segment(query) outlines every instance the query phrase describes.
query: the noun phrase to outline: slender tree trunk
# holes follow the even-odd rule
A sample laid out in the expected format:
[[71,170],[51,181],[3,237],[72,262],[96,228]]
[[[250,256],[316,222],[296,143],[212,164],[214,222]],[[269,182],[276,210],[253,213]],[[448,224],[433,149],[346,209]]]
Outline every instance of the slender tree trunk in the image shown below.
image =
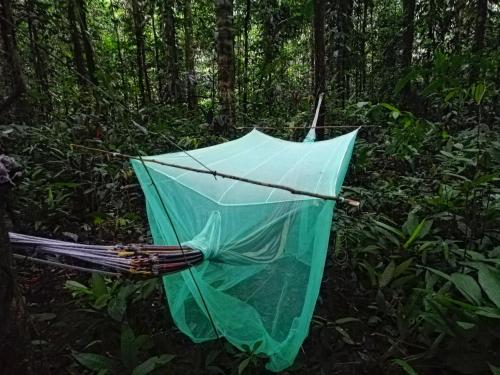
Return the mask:
[[246,0],[246,6],[244,22],[244,57],[243,80],[243,101],[244,123],[245,127],[247,123],[248,109],[248,84],[249,80],[248,78],[249,56],[249,34],[251,15],[251,0]]
[[70,32],[73,50],[73,58],[77,74],[77,78],[80,86],[84,87],[89,83],[86,81],[87,73],[84,60],[82,47],[81,45],[75,10],[76,9],[74,0],[67,0],[67,6],[68,16]]
[[163,91],[163,86],[162,77],[160,73],[161,69],[160,68],[159,45],[159,39],[157,34],[155,16],[156,7],[156,3],[154,0],[151,4],[151,18],[153,35],[154,45],[154,51],[156,71],[156,79],[157,83],[158,97],[160,96]]
[[340,99],[342,108],[344,106],[345,102],[349,95],[350,87],[349,73],[350,65],[350,42],[352,38],[351,35],[353,26],[352,22],[353,0],[338,0],[332,4],[336,5],[336,18],[338,25],[338,31],[336,51],[338,51],[336,69],[336,87],[337,95]]
[[174,5],[172,0],[164,0],[162,9],[163,35],[163,41],[165,48],[166,55],[165,58],[165,64],[167,87],[164,97],[173,102],[179,102],[181,97],[181,92],[179,82],[179,67],[177,50],[175,22],[173,9]]
[[192,7],[191,0],[185,0],[184,7],[184,23],[185,45],[185,56],[187,75],[186,86],[187,84],[187,103],[189,109],[195,109],[197,105],[196,84],[196,77],[194,57],[193,50],[193,41],[192,18]]
[[427,63],[430,63],[432,59],[433,53],[436,47],[434,26],[436,7],[435,0],[429,0],[428,7],[429,5],[428,13],[426,18],[427,22],[427,32],[429,41],[428,47],[426,53],[426,57]]
[[[316,98],[316,104],[320,94],[325,91],[325,0],[314,0],[314,42],[315,60],[314,58],[315,87],[314,94]],[[324,103],[321,107],[317,123],[316,125],[318,128],[316,131],[318,141],[324,139],[324,127],[325,107]]]
[[486,26],[487,18],[488,4],[488,0],[477,0],[477,12],[475,30],[474,35],[474,39],[473,52],[479,52],[483,50],[484,44]]
[[234,60],[234,40],[233,17],[233,0],[215,0],[216,16],[216,26],[217,30],[216,45],[218,69],[218,79],[219,97],[221,109],[221,119],[223,130],[226,132],[235,126],[235,108],[234,91],[235,83]]
[[374,94],[373,96],[374,88],[374,54],[375,56],[374,49],[374,37],[373,33],[374,25],[374,19],[373,15],[374,7],[373,3],[371,3],[370,10],[370,46],[372,49],[370,55],[370,74],[369,91],[371,94],[369,98],[372,100],[374,99]]
[[115,16],[115,5],[112,0],[110,3],[110,8],[111,18],[113,23],[115,35],[117,46],[118,58],[120,65],[119,72],[122,84],[122,91],[125,102],[129,101],[128,100],[128,94],[129,88],[125,77],[126,69],[123,57],[120,34],[119,35],[118,21]]
[[366,52],[367,30],[366,31],[367,26],[368,6],[368,0],[363,0],[363,15],[361,33],[362,33],[361,42],[361,72],[359,92],[364,94],[364,92],[366,85],[367,54]]
[[2,76],[0,79],[4,80],[4,87],[9,88],[5,93],[0,92],[2,94],[6,94],[6,99],[0,97],[0,114],[9,108],[21,99],[26,90],[26,86],[22,70],[21,61],[17,49],[14,25],[15,25],[12,11],[11,0],[0,0],[0,35],[1,39],[0,46],[2,51],[6,58],[5,60],[6,64],[0,64]]
[[136,59],[138,67],[139,88],[141,95],[141,101],[143,105],[151,101],[151,94],[147,70],[145,49],[144,30],[144,18],[142,10],[138,0],[132,0],[132,13],[136,47]]
[[37,5],[35,0],[27,0],[25,10],[28,16],[28,28],[31,52],[32,64],[34,68],[39,94],[40,92],[40,104],[45,115],[46,114],[51,111],[52,106],[51,95],[49,89],[49,81],[46,66],[47,63],[46,58],[39,47],[40,42],[38,30],[39,23],[36,17],[36,7]]
[[477,0],[476,11],[476,20],[472,50],[473,52],[477,55],[473,62],[469,79],[470,83],[476,82],[480,76],[481,65],[479,60],[481,54],[484,47],[484,43],[486,27],[488,6],[488,0]]
[[454,16],[453,17],[454,22],[453,23],[453,42],[451,43],[454,53],[460,54],[462,49],[462,35],[463,21],[462,23],[463,15],[463,6],[464,8],[463,0],[456,0],[453,5]]
[[[403,70],[403,74],[406,74],[411,67],[412,63],[412,59],[414,39],[414,28],[415,8],[416,0],[403,0],[403,32],[402,36],[403,48],[401,58],[401,65]],[[411,100],[411,85],[407,84],[402,92],[402,99],[403,103],[408,105]]]
[[87,24],[86,9],[84,0],[76,0],[78,8],[78,20],[83,47],[86,63],[88,75],[89,80],[94,84],[97,84],[96,73],[96,69],[95,62],[94,53],[91,41]]
[[[315,42],[314,35],[315,37],[314,28],[314,18],[311,23],[310,30],[311,30],[309,38],[309,45],[310,49],[309,60],[310,89],[313,94],[315,91]],[[332,65],[334,64],[330,64],[328,65]],[[332,73],[330,70],[330,74]]]
[[412,59],[413,48],[414,38],[414,28],[415,6],[415,0],[403,0],[403,31],[402,40],[403,44],[402,59],[402,66],[405,70],[411,67]]
[[260,83],[263,88],[268,109],[271,109],[275,101],[275,98],[273,86],[273,70],[272,65],[275,59],[277,50],[276,41],[276,20],[274,16],[275,9],[277,8],[278,4],[277,0],[269,0],[264,2],[265,6],[264,12],[263,35],[262,44],[263,42],[263,74],[260,80]]

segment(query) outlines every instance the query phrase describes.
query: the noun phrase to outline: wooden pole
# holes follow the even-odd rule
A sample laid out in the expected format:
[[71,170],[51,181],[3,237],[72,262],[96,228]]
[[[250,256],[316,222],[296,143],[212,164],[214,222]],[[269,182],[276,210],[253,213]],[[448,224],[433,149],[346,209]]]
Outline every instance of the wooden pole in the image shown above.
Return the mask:
[[[325,93],[322,93],[319,95],[317,107],[316,109],[315,116],[312,123],[311,128],[317,128],[316,126],[320,113],[320,111],[324,94]],[[321,126],[321,128],[324,128],[326,126]]]
[[228,174],[211,170],[202,169],[169,163],[167,163],[153,159],[147,159],[130,155],[80,145],[72,144],[69,146],[92,152],[97,152],[118,158],[127,159],[138,160],[145,163],[152,163],[199,173],[213,175],[215,178],[220,177],[234,180],[256,185],[268,187],[288,191],[293,194],[308,196],[328,200],[332,200],[341,203],[346,203],[355,207],[360,207],[360,202],[352,199],[335,196],[313,193],[278,184],[264,182]]

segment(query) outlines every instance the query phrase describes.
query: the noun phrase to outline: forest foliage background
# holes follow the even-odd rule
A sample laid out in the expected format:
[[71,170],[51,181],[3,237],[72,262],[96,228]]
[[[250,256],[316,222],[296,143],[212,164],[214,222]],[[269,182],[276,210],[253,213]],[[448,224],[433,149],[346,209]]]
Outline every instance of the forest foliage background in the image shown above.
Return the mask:
[[[331,247],[310,335],[290,373],[500,373],[500,141],[499,137],[500,23],[498,2],[485,0],[213,0],[0,0],[0,151],[16,158],[24,172],[8,202],[15,231],[92,242],[149,241],[141,193],[128,163],[71,148],[76,143],[131,154],[173,152],[171,139],[187,150],[214,144],[245,134],[255,125],[278,137],[301,141],[308,130],[318,94],[326,94],[317,129],[319,138],[329,138],[362,125],[343,195],[362,201],[360,210],[339,205],[331,237]],[[254,347],[242,354],[226,343],[192,344],[175,329],[165,309],[158,280],[136,282],[81,275],[18,264],[19,289],[24,297],[27,338],[22,349],[1,344],[12,356],[0,363],[18,373],[98,372],[143,374],[168,369],[174,373],[261,373],[265,361]]]

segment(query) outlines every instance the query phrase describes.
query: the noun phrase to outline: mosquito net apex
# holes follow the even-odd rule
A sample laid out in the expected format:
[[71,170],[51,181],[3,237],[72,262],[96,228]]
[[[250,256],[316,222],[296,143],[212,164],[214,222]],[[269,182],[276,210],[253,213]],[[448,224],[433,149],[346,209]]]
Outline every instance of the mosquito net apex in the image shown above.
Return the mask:
[[[166,276],[163,280],[171,313],[178,328],[195,342],[203,342],[217,337],[207,312],[209,312],[218,333],[238,348],[264,354],[270,358],[266,368],[273,371],[280,371],[292,364],[308,331],[319,290],[327,251],[335,202],[290,193],[286,191],[179,169],[148,162],[148,158],[167,163],[202,169],[192,156],[212,170],[249,179],[288,186],[299,190],[328,195],[338,195],[348,167],[357,131],[327,141],[299,143],[281,140],[254,130],[241,138],[218,145],[190,151],[191,157],[181,152],[144,157],[145,165],[134,159],[132,163],[146,198],[148,218],[155,244],[176,245],[177,241],[171,222],[183,244],[202,250],[206,260],[192,269],[196,284],[188,271]],[[161,199],[166,205],[168,214],[162,206]],[[158,187],[161,201],[157,194],[154,185]]]

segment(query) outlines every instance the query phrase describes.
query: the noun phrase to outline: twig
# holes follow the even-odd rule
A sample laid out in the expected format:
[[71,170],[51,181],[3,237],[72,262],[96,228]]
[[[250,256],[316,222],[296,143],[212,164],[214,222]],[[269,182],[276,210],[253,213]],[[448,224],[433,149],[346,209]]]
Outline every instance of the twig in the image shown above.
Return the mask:
[[341,197],[314,193],[300,190],[290,187],[278,184],[268,183],[246,178],[215,171],[216,170],[210,171],[203,169],[162,162],[154,159],[142,159],[139,157],[85,146],[75,144],[71,144],[70,146],[93,152],[97,152],[119,158],[136,160],[140,161],[143,160],[147,163],[152,163],[174,168],[186,170],[194,172],[212,175],[215,177],[220,177],[239,181],[251,184],[284,190],[296,195],[301,195],[328,200],[332,200],[341,203],[346,203],[355,207],[360,207],[360,202],[352,199]]

